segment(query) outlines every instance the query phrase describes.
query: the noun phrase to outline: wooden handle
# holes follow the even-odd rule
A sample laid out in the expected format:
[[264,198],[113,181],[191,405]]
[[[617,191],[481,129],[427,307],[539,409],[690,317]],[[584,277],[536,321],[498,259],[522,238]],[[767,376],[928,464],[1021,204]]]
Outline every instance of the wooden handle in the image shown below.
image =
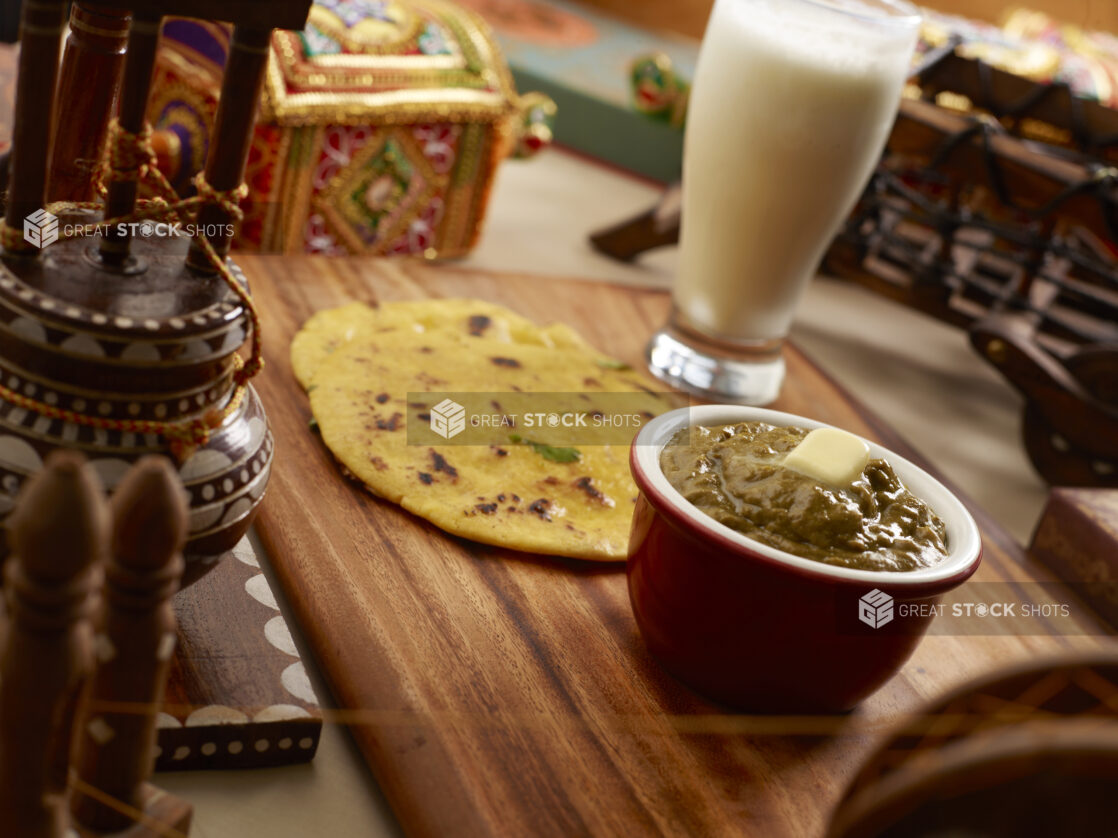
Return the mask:
[[175,565],[184,542],[187,528],[187,508],[186,497],[176,472],[167,458],[150,456],[142,459],[132,468],[115,491],[112,501],[113,523],[113,562],[120,567],[136,573],[161,572],[169,566]]
[[[17,507],[7,522],[12,553],[19,558],[24,574],[38,585],[60,585],[93,566],[104,553],[107,515],[102,502],[100,485],[79,454],[59,449],[48,457],[44,470],[32,476],[19,496]],[[66,521],[66,526],[59,526],[59,521]]]
[[93,666],[93,644],[89,613],[95,576],[91,571],[100,564],[107,540],[107,513],[99,484],[78,454],[59,451],[49,456],[44,470],[30,478],[9,521],[12,554],[5,567],[5,590],[10,620],[0,660],[0,808],[4,833],[23,838],[63,838],[68,821],[64,802],[75,713],[80,691]]
[[[25,217],[43,208],[46,201],[47,170],[54,129],[53,92],[57,84],[60,46],[66,3],[62,0],[29,0],[23,4],[21,27],[21,45],[14,112],[12,121],[13,131],[9,165],[9,189],[4,221],[11,230],[22,230]],[[40,251],[28,246],[20,251],[36,256]]]
[[9,172],[10,152],[4,152],[0,157],[0,214],[5,213],[7,199],[9,176]]
[[[266,70],[271,40],[271,29],[255,29],[237,26],[234,31],[224,73],[221,93],[205,170],[206,181],[218,192],[233,190],[241,184],[251,143],[257,108]],[[222,259],[228,251],[232,236],[232,217],[225,209],[213,204],[206,204],[199,215],[199,225],[203,231],[213,231],[208,240]],[[197,247],[192,247],[187,263],[198,272],[212,273],[213,269]]]
[[656,248],[675,244],[679,241],[682,193],[681,183],[670,185],[656,205],[638,216],[594,233],[590,237],[591,243],[598,251],[621,261],[631,261],[643,253]]
[[[132,23],[128,41],[119,108],[118,121],[122,129],[134,134],[141,132],[144,126],[146,108],[159,41],[161,17],[137,14]],[[111,219],[130,215],[134,210],[138,187],[138,170],[133,178],[114,181],[110,184],[104,217]],[[101,239],[100,254],[104,263],[111,266],[121,266],[126,262],[129,251],[130,238],[126,232],[119,232],[114,226]]]
[[[181,551],[187,532],[186,501],[175,470],[165,458],[147,457],[130,470],[112,497],[113,547],[106,573],[106,608],[99,645],[100,659],[90,696],[88,715],[76,769],[85,783],[138,811],[143,809],[144,784],[152,772],[157,718],[176,640],[176,622],[170,598],[178,588],[183,568]],[[74,819],[83,826],[105,832],[121,831],[135,823],[128,814],[85,795],[74,798]]]
[[69,34],[63,54],[58,100],[64,110],[55,117],[65,120],[65,130],[60,130],[56,136],[50,168],[48,193],[51,201],[89,201],[94,199],[94,175],[102,156],[107,130],[120,83],[131,16],[126,9],[94,8],[77,1],[72,7]]
[[678,182],[669,186],[656,205],[638,215],[614,225],[590,234],[590,242],[599,252],[621,261],[630,262],[649,250],[678,243],[680,231],[681,205],[681,186]]

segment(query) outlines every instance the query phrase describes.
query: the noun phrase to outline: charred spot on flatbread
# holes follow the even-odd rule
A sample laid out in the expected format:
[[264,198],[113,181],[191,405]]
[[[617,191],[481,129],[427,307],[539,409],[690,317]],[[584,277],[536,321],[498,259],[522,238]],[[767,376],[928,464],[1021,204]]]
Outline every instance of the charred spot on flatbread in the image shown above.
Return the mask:
[[378,418],[374,421],[378,430],[395,431],[399,429],[401,419],[403,419],[403,414],[399,412],[394,412],[388,419]]
[[430,449],[431,458],[434,471],[444,473],[451,479],[457,479],[458,475],[457,469],[450,464],[443,455],[433,449]]
[[542,520],[550,522],[553,520],[551,514],[553,507],[553,502],[546,498],[539,498],[531,503],[528,507],[529,512],[533,513]]
[[608,497],[594,484],[593,478],[589,476],[583,476],[576,479],[573,483],[574,487],[584,494],[591,500],[602,505],[613,506],[615,501]]

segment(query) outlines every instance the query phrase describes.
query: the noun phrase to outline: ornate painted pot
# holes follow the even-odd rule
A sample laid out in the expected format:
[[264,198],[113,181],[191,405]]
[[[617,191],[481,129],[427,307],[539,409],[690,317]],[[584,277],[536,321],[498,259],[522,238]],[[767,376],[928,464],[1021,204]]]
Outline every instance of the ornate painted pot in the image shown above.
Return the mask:
[[[0,403],[0,516],[7,515],[24,480],[40,468],[46,453],[59,446],[83,452],[110,492],[134,460],[151,453],[174,455],[191,505],[187,559],[205,560],[229,550],[246,531],[266,490],[274,443],[261,403],[250,387],[238,406],[214,429],[205,445],[175,452],[168,438],[159,434],[81,424],[77,417],[140,422],[183,423],[223,408],[231,397],[237,350],[246,342],[248,317],[244,307],[220,278],[194,274],[183,265],[188,238],[143,238],[141,234],[132,244],[138,263],[154,269],[129,275],[95,268],[89,255],[98,238],[73,239],[49,246],[38,259],[4,255],[0,265]],[[30,400],[66,413],[66,419],[28,406]],[[197,575],[205,561],[194,561],[187,572]],[[234,265],[234,276],[245,283],[243,274]],[[63,225],[79,218],[62,218]]]

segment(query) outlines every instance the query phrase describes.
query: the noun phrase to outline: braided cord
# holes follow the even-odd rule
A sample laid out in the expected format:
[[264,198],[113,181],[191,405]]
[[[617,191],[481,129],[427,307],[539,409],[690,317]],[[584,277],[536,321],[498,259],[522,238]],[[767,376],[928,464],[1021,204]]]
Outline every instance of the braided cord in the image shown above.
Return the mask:
[[[173,456],[180,462],[185,461],[197,448],[207,444],[213,432],[241,406],[250,380],[264,368],[258,311],[246,287],[239,282],[203,231],[199,231],[193,240],[207,261],[239,300],[249,319],[252,345],[248,362],[234,353],[233,391],[224,406],[187,421],[172,421],[108,418],[81,413],[45,403],[0,384],[0,398],[16,406],[46,417],[98,429],[158,435],[167,440]],[[181,224],[184,216],[195,216],[203,205],[217,205],[237,223],[244,217],[240,204],[249,191],[244,183],[228,191],[215,190],[200,173],[192,180],[198,195],[181,200],[156,164],[156,156],[151,144],[151,127],[147,123],[139,133],[128,132],[115,119],[111,126],[111,152],[97,174],[97,192],[103,196],[107,194],[106,181],[146,181],[155,195],[137,201],[135,211],[125,216],[78,226],[61,235],[60,239],[92,235],[100,228],[148,220]],[[9,226],[0,218],[0,245],[9,252],[26,252],[29,248],[21,230]],[[100,202],[57,202],[46,208],[56,214],[70,210],[103,208]]]

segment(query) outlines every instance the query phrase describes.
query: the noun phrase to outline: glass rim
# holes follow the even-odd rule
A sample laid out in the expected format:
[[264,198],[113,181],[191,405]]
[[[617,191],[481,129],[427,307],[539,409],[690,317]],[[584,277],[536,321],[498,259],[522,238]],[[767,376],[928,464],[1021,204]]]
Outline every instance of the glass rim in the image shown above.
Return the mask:
[[801,3],[873,24],[904,26],[918,26],[924,18],[915,5],[907,0],[861,0],[860,4],[880,8],[882,14],[868,14],[855,9],[843,7],[844,0],[796,0]]

